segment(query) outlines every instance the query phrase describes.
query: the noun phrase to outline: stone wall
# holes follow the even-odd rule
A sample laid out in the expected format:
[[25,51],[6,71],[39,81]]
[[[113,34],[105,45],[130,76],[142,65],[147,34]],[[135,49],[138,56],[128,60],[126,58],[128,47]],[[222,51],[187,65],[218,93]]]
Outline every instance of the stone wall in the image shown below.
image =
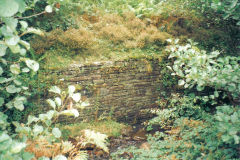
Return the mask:
[[[128,59],[130,60],[120,61],[97,62],[87,65],[77,64],[73,64],[66,69],[55,71],[51,71],[51,74],[55,74],[62,84],[67,85],[72,84],[80,88],[84,99],[87,97],[91,105],[82,110],[79,118],[74,120],[75,121],[98,119],[111,117],[120,120],[134,121],[140,119],[146,118],[147,114],[139,111],[156,106],[155,102],[158,98],[161,88],[161,77],[160,73],[161,69],[158,60],[150,59],[149,60],[143,59]],[[60,120],[73,122],[72,118],[61,117]]]

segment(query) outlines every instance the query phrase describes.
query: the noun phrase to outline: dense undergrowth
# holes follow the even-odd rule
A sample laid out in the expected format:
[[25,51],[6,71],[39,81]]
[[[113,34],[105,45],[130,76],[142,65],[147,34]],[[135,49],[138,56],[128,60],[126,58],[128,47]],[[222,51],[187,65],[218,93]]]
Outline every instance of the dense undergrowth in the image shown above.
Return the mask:
[[[47,100],[52,109],[44,113],[38,105],[34,110],[33,105],[39,98],[54,82],[54,77],[45,77],[44,71],[50,69],[59,69],[73,63],[85,63],[93,61],[112,60],[131,58],[153,57],[158,58],[163,68],[162,73],[164,86],[169,89],[174,86],[177,79],[181,93],[164,93],[159,100],[159,109],[151,111],[157,115],[147,123],[147,130],[157,125],[162,131],[148,136],[148,142],[151,146],[147,150],[131,147],[112,154],[112,159],[153,159],[220,159],[227,160],[239,159],[240,151],[239,145],[240,141],[240,119],[239,98],[240,90],[239,25],[240,21],[239,14],[240,4],[238,0],[209,1],[185,0],[132,0],[124,1],[120,0],[106,1],[84,0],[80,1],[74,0],[63,1],[59,0],[38,1],[26,0],[0,0],[0,125],[0,160],[10,159],[20,159],[29,160],[35,157],[44,160],[51,158],[55,160],[70,159],[87,159],[86,146],[90,144],[109,154],[107,135],[89,130],[90,129],[98,130],[99,128],[93,125],[87,127],[79,125],[69,127],[56,125],[57,120],[60,115],[79,117],[78,109],[82,108],[88,104],[81,101],[81,95],[77,93],[74,86],[69,86],[67,90],[62,90],[55,86],[50,88],[49,95],[55,97]],[[81,134],[75,139],[78,143],[74,144],[68,141],[69,134],[66,130]],[[103,128],[113,127],[117,123],[110,121],[103,124]],[[114,130],[107,134],[119,137],[119,130]],[[44,32],[33,28],[28,26],[40,27]],[[36,74],[39,68],[40,62],[40,72]],[[118,129],[122,127],[119,123]],[[32,103],[27,100],[31,99]]]

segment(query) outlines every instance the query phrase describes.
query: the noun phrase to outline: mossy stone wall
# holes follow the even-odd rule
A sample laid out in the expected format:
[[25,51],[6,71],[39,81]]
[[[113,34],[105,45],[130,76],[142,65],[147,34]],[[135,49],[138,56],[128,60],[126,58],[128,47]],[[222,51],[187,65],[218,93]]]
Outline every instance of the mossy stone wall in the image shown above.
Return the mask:
[[55,71],[51,71],[51,74],[55,74],[62,84],[66,86],[70,84],[77,86],[82,94],[83,99],[87,98],[91,105],[80,112],[80,118],[74,119],[67,117],[61,117],[59,121],[75,122],[77,121],[109,118],[113,118],[118,120],[129,121],[133,122],[140,119],[147,118],[148,114],[141,111],[156,106],[156,101],[163,87],[161,87],[161,68],[157,59],[127,59],[129,60],[119,61],[96,62],[89,64],[73,64],[65,69]]

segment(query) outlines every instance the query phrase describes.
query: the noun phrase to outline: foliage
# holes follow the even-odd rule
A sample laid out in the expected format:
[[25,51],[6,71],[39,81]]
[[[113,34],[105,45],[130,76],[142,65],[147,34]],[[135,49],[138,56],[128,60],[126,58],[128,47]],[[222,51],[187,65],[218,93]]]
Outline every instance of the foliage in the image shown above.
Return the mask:
[[200,50],[196,47],[194,43],[190,41],[190,43],[184,46],[179,45],[177,44],[178,40],[175,40],[176,44],[171,46],[168,50],[172,52],[168,59],[174,58],[178,59],[174,61],[173,67],[168,66],[174,73],[172,74],[185,79],[180,79],[178,83],[180,86],[184,86],[185,88],[189,88],[196,87],[198,91],[203,91],[206,86],[211,87],[215,89],[214,93],[211,97],[213,99],[218,97],[220,92],[224,92],[225,96],[230,96],[229,98],[234,101],[238,100],[240,93],[240,64],[239,66],[240,57],[229,57],[231,56],[217,58],[220,53],[218,51],[214,51],[208,54],[204,50]]
[[[191,94],[181,96],[175,95],[166,100],[159,100],[161,108],[156,112],[157,116],[149,121],[149,129],[154,125],[160,125],[160,127],[166,129],[161,132],[157,132],[152,136],[148,136],[148,142],[151,146],[149,151],[134,147],[125,149],[117,152],[112,155],[114,159],[124,159],[124,153],[127,153],[133,159],[219,159],[239,159],[239,153],[240,133],[239,126],[239,113],[240,109],[239,102],[239,57],[222,57],[218,58],[219,52],[215,51],[209,54],[197,48],[193,42],[185,45],[178,45],[178,40],[175,40],[168,50],[170,52],[169,59],[173,59],[172,66],[168,66],[174,76],[180,77],[179,85],[185,87]],[[210,106],[215,106],[215,112],[210,112],[205,109]],[[207,97],[204,89],[211,92]],[[218,101],[222,98],[226,96],[224,101]],[[190,92],[195,90],[195,94]],[[211,100],[213,102],[204,103]]]
[[209,5],[212,9],[216,10],[216,11],[221,13],[224,19],[231,19],[229,18],[236,20],[238,26],[239,24],[240,26],[240,4],[238,0],[221,0],[223,1],[217,0],[204,0],[205,2],[206,3],[202,6],[209,7]]

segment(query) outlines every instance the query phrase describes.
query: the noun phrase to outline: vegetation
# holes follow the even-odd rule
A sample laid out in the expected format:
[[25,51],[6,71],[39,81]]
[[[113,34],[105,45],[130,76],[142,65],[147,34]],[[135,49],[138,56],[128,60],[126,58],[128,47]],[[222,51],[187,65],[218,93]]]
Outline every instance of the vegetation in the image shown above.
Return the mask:
[[[130,147],[111,154],[112,159],[204,159],[240,159],[240,125],[240,59],[239,55],[240,41],[240,4],[239,0],[134,0],[107,0],[103,1],[87,0],[78,1],[74,0],[33,0],[0,0],[0,160],[13,160],[18,159],[29,160],[34,159],[47,160],[51,158],[55,160],[76,159],[88,159],[87,149],[89,145],[101,150],[105,153],[109,154],[107,137],[118,137],[124,125],[113,121],[74,124],[67,126],[63,124],[57,124],[59,117],[63,116],[78,117],[80,109],[88,105],[87,101],[82,101],[81,94],[76,92],[75,86],[70,85],[66,90],[62,90],[53,83],[54,76],[47,77],[43,74],[46,70],[63,68],[72,63],[107,60],[125,59],[131,57],[157,57],[163,68],[162,73],[162,85],[175,93],[164,93],[158,101],[159,109],[150,111],[157,116],[147,122],[147,129],[151,130],[156,126],[161,129],[148,136],[148,142],[150,146],[149,150]],[[43,92],[53,98],[46,99],[50,107],[45,113],[39,106],[33,105]],[[74,137],[74,141],[68,140]]]

